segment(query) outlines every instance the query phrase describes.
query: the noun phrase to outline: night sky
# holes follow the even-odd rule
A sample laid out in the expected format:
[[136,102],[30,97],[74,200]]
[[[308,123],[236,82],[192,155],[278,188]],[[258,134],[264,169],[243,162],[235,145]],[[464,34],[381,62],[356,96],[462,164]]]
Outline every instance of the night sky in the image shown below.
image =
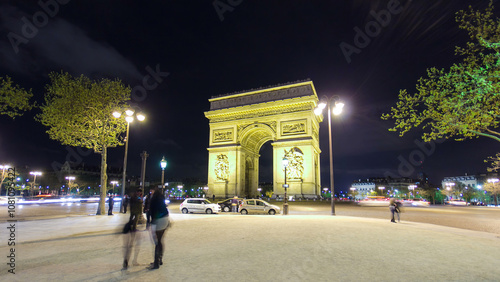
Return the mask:
[[[140,175],[141,151],[148,151],[147,174],[148,180],[159,181],[161,174],[159,163],[163,155],[167,159],[166,180],[192,177],[207,181],[209,124],[203,113],[209,110],[208,98],[223,94],[308,79],[313,81],[319,97],[323,95],[339,95],[345,103],[345,113],[333,121],[333,131],[336,191],[348,189],[353,180],[389,175],[415,177],[418,172],[425,172],[433,183],[440,184],[442,177],[486,172],[485,158],[498,152],[498,144],[494,140],[477,139],[460,142],[449,140],[423,150],[417,144],[421,131],[414,130],[402,138],[388,129],[394,122],[381,120],[380,116],[394,105],[400,88],[414,92],[417,80],[431,67],[447,68],[459,59],[454,54],[454,48],[467,40],[466,32],[459,30],[454,18],[456,12],[472,3],[474,8],[484,8],[489,2],[456,0],[440,1],[253,1],[248,0],[192,1],[48,1],[56,4],[43,8],[34,1],[0,1],[0,76],[10,75],[16,83],[26,88],[32,88],[37,101],[42,102],[49,72],[64,70],[76,76],[83,74],[92,78],[118,78],[131,87],[141,86],[143,78],[151,72],[157,72],[157,86],[144,95],[134,91],[131,101],[147,115],[147,122],[131,124],[128,165],[129,175]],[[5,116],[0,116],[0,162],[42,170],[50,170],[54,162],[63,163],[66,159],[99,165],[100,155],[86,153],[72,158],[67,147],[49,139],[44,127],[33,119],[37,109],[13,120]],[[391,15],[371,32],[370,42],[358,42],[358,52],[346,57],[339,46],[343,43],[355,47],[356,30],[374,26],[375,16],[385,14]],[[329,187],[328,124],[325,119],[320,128],[322,187]],[[260,182],[272,182],[272,146],[268,143],[261,149]],[[108,166],[119,167],[123,165],[124,146],[109,149]],[[33,23],[33,15],[38,26],[36,32],[26,33],[26,21]],[[15,46],[11,42],[13,33],[24,39]],[[410,165],[400,167],[408,161]]]

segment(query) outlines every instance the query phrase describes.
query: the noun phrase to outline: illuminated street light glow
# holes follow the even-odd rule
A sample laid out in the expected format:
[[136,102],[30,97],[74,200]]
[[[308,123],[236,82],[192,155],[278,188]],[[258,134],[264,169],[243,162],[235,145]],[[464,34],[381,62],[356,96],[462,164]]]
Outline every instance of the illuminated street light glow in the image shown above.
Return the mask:
[[286,183],[287,179],[287,168],[289,164],[289,160],[288,160],[285,155],[282,160],[282,164],[284,168],[284,182],[283,186],[284,190],[284,194],[283,211],[283,215],[288,215],[288,209],[287,192],[288,184]]
[[75,180],[75,177],[73,176],[66,176],[65,179],[69,181],[68,182],[67,195],[69,195],[71,190],[71,182]]
[[[124,111],[126,115],[125,119],[127,123],[125,142],[125,147],[124,160],[123,171],[122,184],[121,193],[121,197],[124,197],[125,194],[126,178],[127,159],[128,151],[129,133],[130,123],[133,122],[134,118],[133,116],[135,112],[130,109],[128,109]],[[144,122],[145,118],[144,114],[140,113],[136,115],[138,120]],[[123,115],[120,112],[116,111],[112,113],[115,118],[119,118]],[[123,213],[124,211],[123,200],[120,205],[120,212]]]
[[487,180],[489,184],[490,183],[495,183],[499,182],[499,179],[497,178],[491,178]]
[[[321,115],[323,109],[327,107],[328,109],[328,115],[329,137],[329,148],[330,170],[330,178],[331,200],[331,215],[335,215],[335,207],[334,196],[335,192],[334,185],[333,159],[333,144],[332,140],[331,117],[331,111],[335,115],[340,115],[344,106],[344,103],[340,101],[340,97],[336,95],[328,98],[327,96],[323,96],[321,100],[313,112],[317,115]],[[332,109],[331,105],[333,101],[335,103],[335,107]]]
[[34,190],[36,183],[36,178],[37,176],[41,176],[42,174],[42,172],[37,171],[33,171],[29,173],[31,174],[29,175],[33,175],[34,177],[33,184],[33,188],[32,186],[33,190]]
[[144,115],[141,113],[137,114],[136,116],[139,121],[144,121],[145,119],[145,115]]
[[160,160],[160,165],[162,170],[161,181],[162,190],[162,194],[164,194],[165,187],[164,178],[164,172],[167,165],[167,162],[163,156],[161,162]]

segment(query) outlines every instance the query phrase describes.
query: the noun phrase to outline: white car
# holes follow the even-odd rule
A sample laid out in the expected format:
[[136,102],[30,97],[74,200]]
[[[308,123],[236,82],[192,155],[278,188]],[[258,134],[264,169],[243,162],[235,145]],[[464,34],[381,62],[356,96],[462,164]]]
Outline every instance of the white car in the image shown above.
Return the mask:
[[454,199],[453,199],[449,201],[448,200],[447,204],[455,206],[466,206],[469,204],[465,201]]
[[267,202],[262,200],[256,199],[244,199],[240,205],[239,208],[240,213],[242,214],[257,213],[275,215],[276,213],[280,214],[280,209],[278,206],[270,204]]
[[188,198],[181,203],[179,207],[180,211],[185,214],[190,213],[207,213],[205,214],[219,213],[220,211],[220,206],[217,204],[212,203],[208,200],[204,198]]

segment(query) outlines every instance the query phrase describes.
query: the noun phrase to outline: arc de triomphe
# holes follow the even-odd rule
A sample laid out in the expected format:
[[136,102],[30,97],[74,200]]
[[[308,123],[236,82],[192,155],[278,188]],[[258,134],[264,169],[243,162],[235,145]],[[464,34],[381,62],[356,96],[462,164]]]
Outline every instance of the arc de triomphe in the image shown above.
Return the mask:
[[218,197],[231,197],[235,195],[242,197],[254,197],[258,195],[260,149],[266,142],[270,141],[273,147],[273,184],[274,194],[284,195],[285,174],[282,159],[286,156],[289,161],[286,182],[289,186],[287,193],[291,196],[302,197],[315,197],[321,194],[320,168],[319,125],[324,116],[315,116],[314,110],[318,102],[318,98],[312,81],[305,81],[256,90],[225,95],[209,99],[211,109],[204,114],[209,120],[210,129],[208,177],[209,194],[214,194]]

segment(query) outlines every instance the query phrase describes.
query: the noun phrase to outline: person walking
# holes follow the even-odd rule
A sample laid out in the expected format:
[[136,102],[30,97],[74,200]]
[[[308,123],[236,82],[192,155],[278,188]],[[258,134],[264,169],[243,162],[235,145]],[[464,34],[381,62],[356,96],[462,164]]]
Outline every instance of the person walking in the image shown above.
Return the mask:
[[238,202],[239,204],[238,198],[237,196],[233,196],[235,197],[231,200],[232,212],[238,212]]
[[128,268],[131,252],[133,247],[135,250],[133,264],[137,266],[137,259],[139,251],[140,243],[139,245],[140,240],[137,237],[137,223],[140,217],[142,217],[143,206],[142,197],[142,189],[138,189],[130,198],[130,216],[129,220],[130,230],[126,235],[124,245],[124,253],[123,270],[126,270]]
[[123,200],[123,213],[126,214],[127,212],[127,207],[129,203],[129,198],[127,194],[125,194]]
[[152,196],[150,202],[150,211],[152,219],[152,226],[151,230],[155,245],[154,262],[150,265],[149,269],[159,269],[160,265],[163,265],[163,261],[162,261],[164,249],[162,239],[165,232],[167,228],[170,224],[169,217],[169,212],[166,205],[164,196],[158,188],[155,188]]
[[399,224],[400,220],[400,214],[403,210],[402,209],[403,204],[399,201],[395,201],[395,212],[397,216],[398,222]]
[[109,196],[108,204],[109,208],[108,211],[108,215],[113,215],[112,210],[113,210],[114,200],[112,195]]
[[151,198],[151,192],[150,190],[147,194],[147,195],[144,200],[144,213],[146,213],[146,229],[149,229],[151,222],[150,204]]
[[396,202],[394,198],[391,198],[389,202],[389,208],[391,212],[391,222],[396,223],[395,218],[395,214],[397,207],[397,206]]

